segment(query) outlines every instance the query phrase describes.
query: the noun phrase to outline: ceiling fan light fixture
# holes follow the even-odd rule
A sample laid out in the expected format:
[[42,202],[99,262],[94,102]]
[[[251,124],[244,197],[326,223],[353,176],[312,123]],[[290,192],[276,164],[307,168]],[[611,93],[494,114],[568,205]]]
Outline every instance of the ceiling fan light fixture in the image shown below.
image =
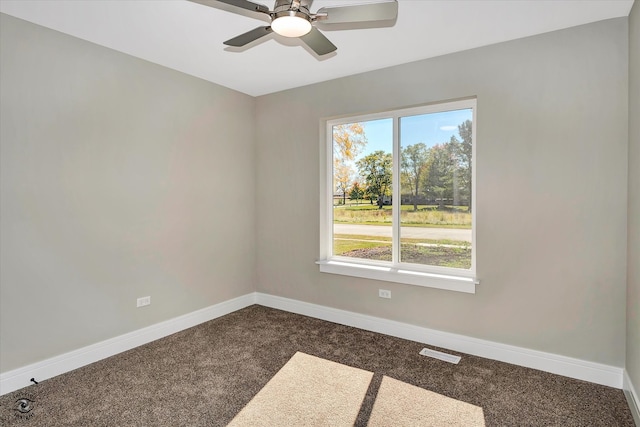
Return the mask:
[[278,34],[283,36],[292,38],[304,36],[310,32],[312,28],[312,25],[308,18],[308,16],[302,13],[293,11],[279,12],[271,24],[272,30]]
[[[302,44],[319,57],[334,52],[338,49],[318,28],[314,28],[315,22],[320,22],[325,25],[339,24],[333,29],[341,29],[358,28],[360,23],[366,23],[365,28],[380,26],[387,26],[391,22],[395,23],[398,13],[398,0],[378,0],[374,3],[362,4],[344,4],[321,8],[314,13],[310,11],[313,0],[276,0],[272,11],[266,6],[248,0],[190,0],[190,1],[212,7],[217,3],[222,3],[237,9],[268,15],[271,25],[258,27],[223,42],[224,45],[235,47],[244,47],[259,39],[274,33],[291,38],[298,38]],[[230,10],[245,16],[246,12]]]

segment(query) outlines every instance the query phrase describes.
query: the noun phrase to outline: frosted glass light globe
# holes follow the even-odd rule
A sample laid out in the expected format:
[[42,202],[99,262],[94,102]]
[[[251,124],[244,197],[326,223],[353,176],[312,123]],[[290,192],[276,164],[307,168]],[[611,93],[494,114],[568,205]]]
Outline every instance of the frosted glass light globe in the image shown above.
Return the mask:
[[285,37],[299,37],[305,35],[311,31],[312,27],[311,23],[308,20],[298,16],[282,16],[273,20],[271,27],[273,31]]

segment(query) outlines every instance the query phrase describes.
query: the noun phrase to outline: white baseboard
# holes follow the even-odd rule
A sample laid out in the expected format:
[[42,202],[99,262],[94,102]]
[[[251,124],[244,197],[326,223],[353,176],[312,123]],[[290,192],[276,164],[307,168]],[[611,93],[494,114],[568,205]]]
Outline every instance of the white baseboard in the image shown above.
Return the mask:
[[30,379],[34,378],[38,381],[44,380],[78,368],[150,342],[233,312],[248,306],[255,304],[255,293],[251,293],[171,319],[116,337],[29,365],[4,373],[0,375],[0,396],[30,385]]
[[636,391],[627,371],[625,369],[624,374],[624,378],[623,387],[626,398],[634,418],[636,426],[640,427],[640,396]]
[[624,381],[624,389],[635,417],[638,416],[638,395],[623,369],[616,367],[474,338],[435,330],[381,318],[261,293],[251,293],[169,320],[76,350],[4,373],[0,375],[0,395],[31,385],[30,379],[44,380],[78,368],[230,313],[254,304],[258,304],[341,324],[478,356],[514,364],[621,389]]
[[430,329],[404,323],[342,310],[261,293],[256,293],[256,303],[262,305],[362,329],[380,333],[465,353],[518,365],[621,389],[623,385],[623,368],[616,367],[534,350],[474,338]]

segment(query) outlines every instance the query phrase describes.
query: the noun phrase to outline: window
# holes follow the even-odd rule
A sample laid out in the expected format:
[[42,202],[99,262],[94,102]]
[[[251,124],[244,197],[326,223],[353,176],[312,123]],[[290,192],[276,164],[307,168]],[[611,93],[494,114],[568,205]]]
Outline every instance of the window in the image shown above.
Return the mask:
[[478,282],[475,277],[475,167],[475,129],[476,99],[468,99],[406,109],[327,121],[322,143],[324,165],[322,169],[321,256],[318,263],[322,272],[348,275],[473,293]]

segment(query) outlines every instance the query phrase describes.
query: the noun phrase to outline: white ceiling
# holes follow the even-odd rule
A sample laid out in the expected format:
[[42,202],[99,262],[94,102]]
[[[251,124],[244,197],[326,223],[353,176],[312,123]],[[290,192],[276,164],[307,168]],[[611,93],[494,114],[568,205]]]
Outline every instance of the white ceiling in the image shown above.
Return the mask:
[[[20,18],[119,51],[255,96],[349,75],[504,41],[611,18],[628,16],[634,0],[399,0],[398,19],[394,27],[371,29],[323,31],[338,48],[337,52],[321,58],[313,55],[297,41],[274,35],[253,43],[249,49],[233,50],[224,46],[221,42],[266,23],[251,17],[230,13],[231,6],[213,8],[183,0],[0,0],[0,12]],[[328,5],[373,3],[378,0],[315,0],[311,12]],[[272,8],[274,0],[253,0]]]

